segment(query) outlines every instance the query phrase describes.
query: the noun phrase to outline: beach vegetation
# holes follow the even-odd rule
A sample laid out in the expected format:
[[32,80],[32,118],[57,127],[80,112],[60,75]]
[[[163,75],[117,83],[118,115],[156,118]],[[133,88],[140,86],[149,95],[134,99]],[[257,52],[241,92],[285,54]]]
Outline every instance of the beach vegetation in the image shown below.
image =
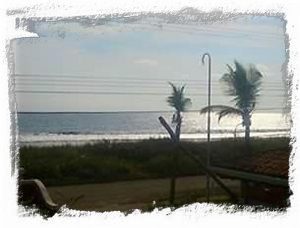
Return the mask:
[[[40,179],[47,186],[57,186],[78,184],[101,183],[129,180],[167,178],[173,175],[173,166],[172,157],[174,153],[177,153],[179,162],[176,172],[177,177],[201,175],[202,171],[195,162],[168,139],[151,139],[135,142],[111,142],[109,148],[105,142],[99,142],[95,144],[78,145],[36,146],[21,146],[19,153],[19,167],[23,169],[22,179]],[[211,165],[223,164],[235,157],[240,156],[244,150],[243,139],[239,138],[237,139],[226,139],[211,142]],[[253,152],[261,153],[268,150],[279,149],[288,151],[290,138],[252,138],[252,148]],[[206,160],[206,142],[195,142],[181,141],[182,146],[202,160]]]
[[220,81],[226,85],[226,94],[233,97],[232,102],[234,102],[234,107],[225,105],[214,105],[201,109],[201,113],[206,113],[209,111],[217,113],[219,122],[223,118],[227,116],[239,116],[243,119],[241,123],[244,128],[245,126],[245,141],[247,146],[251,145],[250,144],[250,134],[251,118],[252,114],[255,109],[260,92],[262,81],[262,74],[254,65],[250,65],[247,69],[240,62],[234,61],[235,69],[228,65],[227,64],[228,72],[223,75]]

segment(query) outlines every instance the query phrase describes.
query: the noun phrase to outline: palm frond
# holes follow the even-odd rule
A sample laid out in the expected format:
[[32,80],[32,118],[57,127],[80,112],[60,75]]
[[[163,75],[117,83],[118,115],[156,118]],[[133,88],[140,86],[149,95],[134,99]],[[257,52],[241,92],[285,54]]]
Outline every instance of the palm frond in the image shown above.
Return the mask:
[[262,79],[263,75],[258,71],[254,65],[250,65],[249,69],[248,70],[247,77],[248,75],[248,80],[252,87],[251,94],[252,97],[255,98],[259,96],[260,88],[260,87],[262,83]]
[[212,112],[219,112],[221,111],[229,108],[236,109],[236,108],[230,106],[222,105],[210,105],[212,106],[207,106],[201,109],[200,112],[202,114],[206,113],[210,110]]
[[222,76],[221,81],[225,83],[227,87],[226,91],[227,95],[233,96],[232,100],[239,109],[244,109],[251,110],[251,108],[255,106],[256,100],[259,95],[262,76],[262,74],[256,69],[254,65],[250,65],[249,69],[245,69],[239,62],[235,61],[235,71],[231,66],[227,65],[228,69],[228,73],[226,73]]
[[237,108],[231,107],[232,106],[218,105],[211,105],[213,106],[208,106],[202,109],[201,109],[200,113],[203,114],[209,112],[209,111],[214,112],[219,116],[218,119],[219,122],[223,117],[232,115],[236,115],[241,116],[243,113],[243,111]]
[[185,85],[183,85],[180,89],[180,93],[183,94],[184,93]]
[[186,111],[187,107],[188,109],[190,105],[191,106],[192,103],[190,98],[184,98],[182,101],[182,109],[183,107],[182,111]]
[[170,106],[174,108],[178,111],[181,112],[181,111],[185,111],[190,104],[191,106],[191,99],[184,96],[184,93],[185,85],[180,87],[176,87],[173,83],[169,82],[170,86],[172,87],[172,91],[171,95],[167,98],[167,102]]
[[255,66],[252,64],[251,64],[248,70],[248,73],[247,74],[249,82],[254,85],[259,86],[261,85],[261,80],[263,76],[261,72],[257,70]]
[[243,112],[239,109],[233,107],[229,107],[223,110],[218,112],[219,117],[218,118],[219,123],[221,119],[226,116],[232,116],[234,115],[241,116]]
[[168,82],[170,86],[171,86],[173,91],[172,90],[172,94],[173,94],[177,93],[177,89],[175,85],[173,83],[169,82]]

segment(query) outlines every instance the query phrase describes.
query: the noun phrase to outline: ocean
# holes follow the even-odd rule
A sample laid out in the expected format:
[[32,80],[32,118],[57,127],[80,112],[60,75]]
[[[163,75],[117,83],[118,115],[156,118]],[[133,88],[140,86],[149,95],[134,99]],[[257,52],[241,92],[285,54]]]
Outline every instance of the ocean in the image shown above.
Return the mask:
[[[92,143],[103,140],[139,140],[153,138],[163,138],[169,136],[158,120],[158,116],[163,116],[170,124],[172,119],[172,112],[117,112],[115,113],[18,113],[17,117],[18,135],[18,141],[20,145],[43,145],[70,144],[77,144]],[[252,117],[251,136],[256,137],[274,137],[289,136],[290,128],[290,123],[286,116],[280,113],[254,113]],[[183,114],[182,132],[181,136],[182,140],[205,140],[207,136],[206,115],[202,115],[198,112],[187,112]],[[224,118],[219,123],[215,114],[212,114],[211,131],[211,136],[212,140],[223,138],[243,137],[244,133],[243,128],[240,124],[241,119],[237,117]]]

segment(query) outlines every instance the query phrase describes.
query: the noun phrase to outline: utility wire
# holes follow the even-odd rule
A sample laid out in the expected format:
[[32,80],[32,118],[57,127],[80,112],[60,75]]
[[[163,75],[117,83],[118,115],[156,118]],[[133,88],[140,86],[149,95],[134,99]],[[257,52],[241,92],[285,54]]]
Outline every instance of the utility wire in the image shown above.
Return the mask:
[[[45,78],[45,79],[38,78],[38,79],[31,80],[25,79],[19,79],[14,81],[15,84],[66,84],[95,85],[99,85],[103,84],[108,85],[118,85],[122,86],[127,85],[148,86],[159,87],[157,86],[164,87],[168,87],[168,85],[167,81],[162,82],[156,81],[151,82],[149,81],[137,81],[121,80],[117,81],[107,80],[100,80],[102,79],[97,80],[73,79],[75,80],[55,79],[49,79]],[[187,88],[196,87],[207,87],[207,82],[199,82],[181,81],[180,85],[186,85]],[[273,88],[284,89],[284,85],[282,84],[270,84],[262,83],[262,88]],[[217,88],[220,87],[227,87],[227,84],[222,82],[216,82],[216,81],[211,83],[213,87]],[[175,80],[171,81],[176,84],[180,84],[175,82]]]
[[[103,95],[138,95],[163,96],[161,95],[167,96],[171,94],[167,92],[164,93],[160,92],[161,93],[155,92],[130,92],[110,91],[77,91],[73,90],[68,91],[56,90],[26,90],[18,89],[14,92],[19,93],[44,94],[84,94]],[[187,96],[207,96],[207,94],[205,93],[187,93]],[[272,97],[285,97],[282,95],[269,95]],[[224,97],[224,94],[212,94],[215,96],[219,96]]]
[[[124,86],[123,82],[107,81],[88,82],[86,81],[80,82],[82,81],[50,81],[46,80],[30,81],[24,80],[26,81],[15,81],[15,84],[18,85],[55,85],[59,86],[62,85],[87,86],[99,86],[124,87]],[[155,84],[150,83],[152,82],[145,83],[147,82],[124,82],[127,86],[140,88],[140,86],[146,87],[157,88],[168,88],[168,87],[167,83]],[[207,84],[189,83],[184,83],[188,89],[195,88],[199,89],[199,88],[203,87],[207,88]],[[267,89],[273,90],[280,89],[278,90],[283,89],[283,86],[276,86],[272,85],[268,86],[266,85],[262,85],[262,90]],[[220,83],[214,85],[214,88],[223,89],[225,89],[226,84]]]
[[[142,88],[138,87],[135,87],[123,88],[119,86],[112,87],[110,86],[96,86],[98,85],[92,86],[94,85],[87,86],[75,85],[77,86],[69,85],[62,85],[58,86],[52,85],[37,85],[33,86],[31,85],[27,87],[23,85],[18,85],[16,88],[17,91],[22,90],[35,91],[37,88],[39,92],[44,90],[40,90],[42,86],[43,87],[51,87],[55,86],[56,89],[72,88],[77,89],[93,89],[93,90],[89,90],[89,92],[94,92],[92,91],[98,92],[100,90],[94,90],[97,89],[97,88],[102,90],[102,92],[113,92],[111,93],[115,92],[111,90],[117,88],[122,89],[124,93],[128,91],[123,89],[130,89],[129,93],[138,89],[136,92],[137,92]],[[261,90],[260,96],[279,97],[286,97],[287,95],[283,91],[273,90]],[[162,90],[152,90],[155,89],[159,89],[157,88],[151,88],[147,87],[149,88],[144,88],[143,92],[139,92],[141,95],[148,91],[152,92],[153,93],[159,93],[159,95],[162,95],[169,94],[169,90],[166,89]],[[197,88],[190,88],[187,92],[188,95],[194,95],[195,92],[200,91],[204,91]],[[218,91],[213,93],[214,96],[223,96],[230,97],[232,96]],[[208,95],[205,93],[203,93],[203,97],[204,96]],[[120,92],[120,90],[117,91]]]
[[[207,82],[207,78],[195,79],[188,79],[180,78],[176,79],[172,78],[151,78],[131,77],[133,76],[127,77],[109,77],[105,76],[85,75],[75,75],[67,74],[69,75],[47,74],[15,74],[11,75],[14,77],[18,80],[23,79],[21,80],[28,79],[32,79],[30,78],[37,79],[44,79],[46,80],[53,79],[57,80],[71,78],[69,79],[75,80],[73,79],[84,80],[101,80],[105,79],[112,80],[117,80],[136,81],[146,81],[163,82],[165,83],[169,81],[190,82]],[[278,80],[269,82],[267,83],[281,83],[284,81]],[[213,80],[212,83],[220,83],[220,80]]]
[[264,36],[266,35],[257,32],[245,33],[239,33],[235,31],[232,31],[235,33],[225,33],[228,31],[220,31],[208,29],[194,28],[193,29],[185,27],[168,26],[160,25],[141,24],[135,23],[134,26],[135,24],[134,28],[133,25],[131,28],[133,31],[137,29],[146,30],[153,29],[151,30],[162,31],[179,33],[183,33],[191,35],[206,36],[213,36],[218,37],[233,38],[248,37],[252,39],[255,38],[268,40],[273,39],[279,39],[283,40],[283,37],[271,35]]
[[[256,31],[246,30],[236,29],[238,28],[227,27],[221,26],[223,27],[219,27],[215,25],[212,27],[203,26],[199,25],[184,24],[172,23],[164,23],[160,22],[152,23],[149,22],[145,23],[139,22],[141,23],[134,22],[132,23],[128,23],[125,25],[132,25],[149,26],[161,29],[166,28],[189,29],[187,30],[194,31],[200,31],[204,32],[208,31],[211,32],[215,32],[224,34],[224,32],[228,32],[245,35],[254,34],[262,36],[266,36],[277,37],[281,34],[276,33],[264,32],[264,33]],[[219,30],[221,29],[222,31]]]

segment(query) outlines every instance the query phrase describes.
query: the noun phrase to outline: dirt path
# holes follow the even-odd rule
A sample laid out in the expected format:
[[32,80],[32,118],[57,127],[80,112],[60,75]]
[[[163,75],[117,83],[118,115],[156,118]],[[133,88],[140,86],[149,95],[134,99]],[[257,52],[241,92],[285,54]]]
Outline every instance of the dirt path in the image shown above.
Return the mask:
[[[49,187],[48,189],[51,196],[55,202],[61,205],[66,204],[69,208],[81,210],[100,211],[104,211],[119,210],[124,211],[137,208],[146,209],[150,207],[153,201],[159,202],[168,200],[170,179],[152,179],[148,180],[124,181],[120,182],[96,184],[78,185],[55,187]],[[182,177],[177,179],[176,188],[176,200],[179,201],[180,199],[196,201],[203,201],[205,196],[205,176],[194,176],[192,177]],[[237,192],[239,191],[239,181],[227,180],[226,179],[225,184]],[[224,192],[215,185],[213,191],[215,196],[224,196]]]

